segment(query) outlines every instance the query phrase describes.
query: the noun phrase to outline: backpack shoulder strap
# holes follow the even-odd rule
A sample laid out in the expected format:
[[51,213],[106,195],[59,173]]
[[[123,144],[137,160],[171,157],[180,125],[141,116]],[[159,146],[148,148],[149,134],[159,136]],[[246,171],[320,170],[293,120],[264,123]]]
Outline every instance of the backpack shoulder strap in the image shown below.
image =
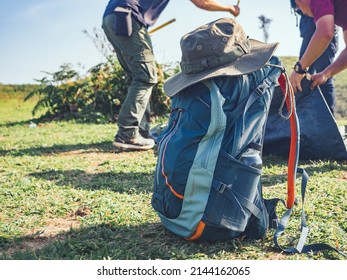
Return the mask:
[[[238,117],[242,114],[245,114],[252,105],[255,102],[265,94],[267,90],[277,82],[279,75],[280,74],[276,71],[272,71],[269,75],[264,78],[251,92],[248,96],[242,99],[232,113],[229,113],[229,119],[232,121],[236,121]],[[244,79],[248,79],[247,75],[244,75]],[[232,126],[234,124],[232,123],[228,125]]]

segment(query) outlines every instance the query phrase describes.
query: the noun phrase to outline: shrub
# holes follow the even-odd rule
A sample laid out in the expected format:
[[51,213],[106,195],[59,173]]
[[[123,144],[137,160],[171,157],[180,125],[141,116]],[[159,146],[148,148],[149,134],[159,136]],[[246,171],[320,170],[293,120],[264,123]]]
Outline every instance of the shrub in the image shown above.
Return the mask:
[[[39,80],[40,86],[36,89],[30,92],[25,98],[26,101],[34,96],[40,97],[32,112],[34,116],[40,108],[46,108],[47,112],[40,119],[52,120],[51,119],[71,118],[83,121],[95,122],[116,121],[118,113],[127,93],[127,87],[125,74],[118,61],[110,57],[107,62],[98,64],[90,69],[85,76],[80,76],[78,72],[72,69],[71,64],[65,64],[61,66],[59,71],[52,73],[45,72],[50,76]],[[169,100],[165,94],[163,88],[163,82],[167,76],[159,64],[158,69],[159,82],[153,89],[153,93],[151,98],[152,116],[161,116],[169,113],[170,104]]]

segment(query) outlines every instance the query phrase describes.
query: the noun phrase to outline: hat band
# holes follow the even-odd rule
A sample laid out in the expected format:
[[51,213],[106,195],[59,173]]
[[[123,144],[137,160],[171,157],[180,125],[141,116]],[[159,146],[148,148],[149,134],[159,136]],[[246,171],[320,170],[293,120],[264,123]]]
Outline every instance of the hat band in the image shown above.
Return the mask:
[[200,58],[199,60],[193,61],[185,61],[183,58],[180,64],[181,70],[184,75],[188,75],[195,74],[209,70],[214,69],[234,61],[241,57],[245,54],[249,52],[250,47],[246,48],[238,44],[234,44],[237,46],[231,52],[225,53],[220,56],[213,56]]

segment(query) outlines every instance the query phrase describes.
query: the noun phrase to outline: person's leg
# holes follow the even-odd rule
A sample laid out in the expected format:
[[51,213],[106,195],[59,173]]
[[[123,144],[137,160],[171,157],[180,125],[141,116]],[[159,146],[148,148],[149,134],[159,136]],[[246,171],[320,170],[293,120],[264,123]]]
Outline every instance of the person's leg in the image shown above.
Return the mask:
[[121,64],[131,75],[131,83],[128,88],[128,92],[120,110],[117,123],[119,128],[119,132],[124,139],[133,139],[139,136],[140,131],[148,132],[150,125],[150,112],[149,101],[153,87],[157,81],[156,68],[151,41],[146,28],[133,19],[133,32],[130,37],[120,36],[116,36],[113,31],[114,25],[114,17],[112,15],[105,18],[103,26],[106,36],[114,46]]
[[150,102],[148,102],[147,105],[147,107],[144,114],[139,126],[139,132],[143,137],[147,138],[151,138],[150,129],[151,110]]

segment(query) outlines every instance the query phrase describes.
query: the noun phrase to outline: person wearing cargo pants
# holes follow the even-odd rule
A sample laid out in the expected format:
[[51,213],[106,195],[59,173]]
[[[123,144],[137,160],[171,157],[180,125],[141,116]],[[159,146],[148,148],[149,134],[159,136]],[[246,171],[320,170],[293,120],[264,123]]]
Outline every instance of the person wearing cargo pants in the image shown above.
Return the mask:
[[[150,123],[150,110],[149,101],[153,87],[157,82],[157,77],[155,59],[153,53],[153,49],[150,37],[148,33],[148,27],[154,25],[161,13],[166,7],[170,0],[110,0],[103,15],[103,22],[102,26],[107,38],[112,45],[117,55],[119,62],[128,76],[128,90],[126,98],[119,113],[117,123],[118,129],[113,146],[120,148],[140,150],[152,149],[155,144],[149,133]],[[191,0],[192,3],[199,8],[210,11],[225,11],[237,16],[240,12],[239,6],[223,4],[213,0]],[[129,29],[126,31],[117,29],[117,14],[114,10],[119,8],[130,11],[131,19],[122,26],[121,29]]]
[[157,82],[157,77],[155,60],[151,41],[147,29],[136,20],[132,20],[132,33],[130,37],[116,35],[114,31],[115,19],[113,15],[109,15],[103,19],[103,29],[108,39],[111,43],[116,53],[119,62],[126,74],[127,84],[129,85],[127,94],[118,116],[118,122],[119,132],[116,137],[115,146],[125,147],[131,144],[117,145],[121,140],[132,139],[139,139],[142,141],[135,147],[142,149],[152,148],[154,144],[152,139],[148,139],[150,124],[150,105],[149,101],[153,87]]

